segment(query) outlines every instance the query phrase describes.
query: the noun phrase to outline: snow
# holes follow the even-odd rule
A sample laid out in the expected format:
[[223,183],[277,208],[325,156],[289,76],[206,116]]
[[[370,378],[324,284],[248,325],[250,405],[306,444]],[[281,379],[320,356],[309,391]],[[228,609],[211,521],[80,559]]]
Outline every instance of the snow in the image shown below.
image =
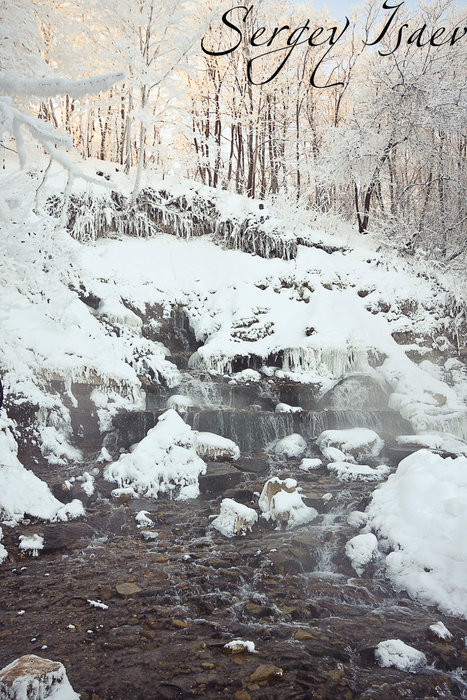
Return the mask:
[[339,449],[331,446],[321,447],[321,450],[323,457],[331,462],[345,462],[346,460],[349,462],[354,462],[355,460],[351,455],[347,455]]
[[415,435],[397,436],[397,444],[404,446],[406,445],[411,446],[413,445],[426,448],[433,451],[438,450],[442,452],[448,452],[457,455],[462,455],[467,457],[467,442],[449,433],[430,432]]
[[285,403],[278,403],[275,408],[275,412],[282,413],[280,412],[287,413],[298,413],[303,411],[304,410],[300,407],[296,407]]
[[308,446],[305,440],[301,435],[295,433],[285,437],[278,441],[274,448],[275,454],[288,458],[292,458],[301,456]]
[[362,575],[366,566],[375,556],[378,550],[378,544],[376,536],[372,533],[368,533],[364,534],[360,534],[354,537],[346,543],[345,550],[346,555],[350,560],[352,566],[358,575]]
[[3,532],[1,527],[0,529],[0,564],[2,564],[6,559],[8,555],[8,553],[6,549],[3,544],[1,544],[3,537]]
[[142,510],[137,513],[135,517],[137,524],[138,528],[146,527],[150,527],[154,526],[154,521],[147,515],[149,515],[148,511]]
[[379,643],[376,648],[375,653],[376,659],[381,667],[394,667],[402,671],[406,671],[412,673],[416,673],[427,664],[426,656],[421,652],[398,639],[391,639]]
[[317,439],[317,444],[322,450],[331,447],[337,448],[347,456],[349,455],[355,459],[359,459],[366,456],[378,456],[384,447],[384,443],[375,431],[365,428],[354,428],[343,430],[328,430],[321,433]]
[[211,522],[213,527],[226,537],[232,537],[236,535],[245,535],[248,529],[251,531],[252,527],[258,520],[258,515],[255,510],[242,504],[238,503],[234,500],[229,498],[224,498],[221,503],[219,515]]
[[194,447],[198,455],[203,458],[233,460],[239,459],[240,455],[239,447],[230,439],[208,432],[200,432],[194,431]]
[[362,481],[366,482],[379,481],[385,478],[390,471],[390,468],[385,465],[380,465],[374,468],[367,465],[358,465],[347,462],[337,462],[328,464],[327,468],[331,472],[341,481],[345,482],[350,481]]
[[15,660],[0,670],[0,693],[1,697],[19,700],[27,700],[27,698],[34,698],[38,700],[79,700],[79,695],[75,693],[68,679],[64,666],[58,662],[53,662],[34,655],[27,655]]
[[99,609],[106,610],[110,607],[98,600],[96,601],[91,599],[87,599],[88,604],[92,607],[98,608]]
[[278,522],[278,528],[284,522],[288,528],[296,527],[312,521],[318,514],[316,509],[306,506],[303,501],[302,497],[297,490],[297,484],[296,480],[289,478],[281,480],[277,477],[273,477],[264,484],[259,500],[258,504],[262,513],[262,517],[269,521],[274,521]]
[[171,408],[160,416],[156,426],[149,431],[144,439],[138,444],[132,452],[121,455],[118,461],[107,465],[104,471],[105,480],[118,482],[119,489],[128,488],[140,496],[156,498],[161,494],[170,494],[180,500],[195,498],[199,495],[198,476],[206,472],[206,465],[195,451],[196,435],[177,413]]
[[24,468],[17,457],[17,445],[12,432],[12,423],[6,418],[4,411],[0,413],[0,521],[10,525],[20,522],[26,514],[46,520],[67,520],[84,515],[84,508],[82,502],[76,498],[70,504],[64,505],[54,497],[46,483],[38,478],[33,472]]
[[375,532],[382,546],[389,551],[385,559],[386,571],[396,589],[406,589],[410,596],[426,603],[436,605],[446,613],[467,617],[467,539],[464,535],[467,531],[467,458],[460,456],[456,458],[443,458],[426,450],[420,450],[401,461],[395,473],[375,491],[367,511],[369,528]]
[[20,542],[19,547],[20,551],[36,558],[44,546],[44,541],[43,537],[37,534],[34,534],[30,536],[19,535]]
[[439,621],[429,626],[429,630],[430,630],[439,638],[443,640],[452,639],[453,637],[452,633],[449,631],[442,621]]
[[299,467],[302,471],[311,471],[322,466],[322,461],[318,458],[305,458],[301,460]]
[[235,639],[225,644],[223,648],[236,652],[244,650],[250,653],[257,653],[255,647],[255,643],[249,640],[245,640]]

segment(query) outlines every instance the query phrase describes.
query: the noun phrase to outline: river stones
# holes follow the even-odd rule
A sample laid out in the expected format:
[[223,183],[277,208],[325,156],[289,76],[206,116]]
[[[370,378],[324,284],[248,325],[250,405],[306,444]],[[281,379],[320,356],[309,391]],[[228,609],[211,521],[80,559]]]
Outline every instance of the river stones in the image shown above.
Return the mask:
[[119,596],[124,597],[131,597],[141,592],[142,588],[135,584],[130,582],[123,582],[116,585],[116,591]]

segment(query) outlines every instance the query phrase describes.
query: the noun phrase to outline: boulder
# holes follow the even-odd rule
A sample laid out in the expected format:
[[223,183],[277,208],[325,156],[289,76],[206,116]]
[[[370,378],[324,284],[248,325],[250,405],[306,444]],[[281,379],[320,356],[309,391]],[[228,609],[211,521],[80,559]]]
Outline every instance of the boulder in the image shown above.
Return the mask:
[[49,698],[61,697],[70,700],[79,700],[79,695],[74,692],[70,684],[64,667],[60,662],[48,660],[31,654],[23,656],[15,660],[0,671],[0,698],[15,700],[45,700]]

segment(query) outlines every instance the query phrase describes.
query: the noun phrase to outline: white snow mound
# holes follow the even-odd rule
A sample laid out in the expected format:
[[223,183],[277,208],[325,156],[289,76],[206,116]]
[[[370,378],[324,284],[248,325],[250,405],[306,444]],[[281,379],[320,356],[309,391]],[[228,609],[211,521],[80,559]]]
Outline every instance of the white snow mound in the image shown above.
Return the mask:
[[378,662],[381,667],[394,667],[400,670],[415,673],[428,663],[425,654],[397,639],[391,639],[379,643],[375,651],[375,656]]
[[255,510],[244,505],[237,503],[234,499],[226,498],[222,500],[219,514],[212,522],[213,527],[226,537],[232,537],[236,535],[245,535],[248,529],[251,531],[252,527],[258,520],[258,515]]
[[305,440],[301,435],[295,433],[285,437],[278,441],[274,448],[275,453],[286,458],[292,458],[301,456],[305,451],[307,447],[307,444]]
[[441,610],[450,614],[467,617],[467,479],[467,457],[443,458],[426,450],[420,450],[401,461],[395,473],[375,491],[368,509],[368,525],[382,541],[385,547],[392,550],[386,557],[387,572],[397,590],[406,589],[410,596],[425,603],[438,605]]
[[375,556],[378,550],[378,544],[376,536],[372,533],[366,533],[355,536],[346,543],[345,550],[346,555],[350,560],[353,568],[359,576],[363,573],[366,566]]
[[340,481],[362,481],[369,482],[382,480],[391,470],[385,465],[380,465],[374,468],[367,465],[358,465],[346,462],[336,462],[328,464],[328,470],[334,473]]
[[149,431],[144,439],[138,444],[132,452],[121,455],[119,460],[107,466],[104,471],[104,477],[109,481],[117,482],[120,489],[128,487],[140,496],[157,498],[160,493],[175,495],[180,501],[199,496],[199,475],[206,473],[206,465],[196,452],[196,435],[177,413],[171,408],[159,417],[157,425]]
[[236,443],[229,439],[209,432],[195,432],[195,437],[194,446],[197,454],[202,458],[235,460],[240,457],[240,451]]
[[378,456],[384,447],[384,443],[377,433],[372,430],[365,428],[353,428],[344,430],[328,430],[321,433],[317,439],[317,443],[320,448],[335,447],[345,454],[350,456],[357,460],[366,456]]

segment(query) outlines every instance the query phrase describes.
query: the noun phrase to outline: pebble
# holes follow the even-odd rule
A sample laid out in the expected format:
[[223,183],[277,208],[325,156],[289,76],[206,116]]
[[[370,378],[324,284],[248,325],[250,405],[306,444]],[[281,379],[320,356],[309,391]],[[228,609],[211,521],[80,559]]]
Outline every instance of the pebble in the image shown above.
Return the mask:
[[142,591],[142,588],[137,585],[133,583],[123,582],[116,585],[116,590],[118,594],[122,597],[130,597],[137,594]]
[[272,664],[261,664],[251,675],[249,679],[251,683],[267,680],[277,680],[283,678],[283,669]]

